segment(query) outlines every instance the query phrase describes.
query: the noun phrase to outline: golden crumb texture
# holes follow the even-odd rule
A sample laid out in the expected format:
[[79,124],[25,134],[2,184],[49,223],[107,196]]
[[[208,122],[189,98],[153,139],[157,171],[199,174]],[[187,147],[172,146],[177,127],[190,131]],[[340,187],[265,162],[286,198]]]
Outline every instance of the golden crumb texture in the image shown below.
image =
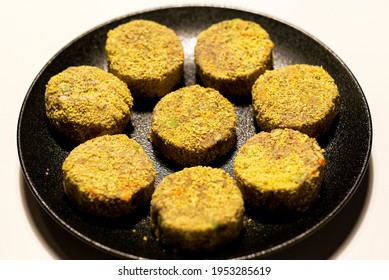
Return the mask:
[[75,142],[81,143],[87,140],[101,135],[121,133],[125,128],[130,119],[131,110],[133,105],[133,99],[131,93],[124,82],[123,82],[115,76],[97,67],[91,66],[73,66],[51,77],[47,84],[45,94],[45,102],[46,114],[49,120],[56,128],[59,131]]
[[186,166],[203,165],[211,162],[223,155],[227,154],[236,141],[236,130],[237,118],[234,106],[216,90],[212,88],[205,88],[197,85],[182,88],[165,96],[158,102],[153,111],[152,118],[151,133],[150,138],[154,146],[168,158],[182,165]]
[[82,210],[93,215],[112,218],[118,217],[133,213],[140,207],[146,205],[149,201],[154,188],[154,184],[156,173],[153,163],[145,152],[141,145],[134,140],[123,134],[105,135],[91,139],[73,149],[64,161],[62,168],[64,179],[64,189],[67,196]]
[[270,38],[269,34],[257,23],[236,18],[237,19],[226,20],[212,25],[198,35],[198,40],[195,47],[195,57],[196,71],[203,82],[206,86],[213,87],[220,91],[223,95],[234,96],[250,95],[252,86],[259,75],[272,68],[273,64],[272,52],[274,45]]
[[331,126],[335,117],[339,111],[339,92],[334,80],[326,70],[319,66],[300,64],[296,64],[277,69],[271,70],[260,76],[253,86],[252,95],[254,111],[255,111],[257,124],[264,130],[269,131],[275,128],[290,128],[298,130],[313,137],[317,137],[323,135]]
[[108,33],[105,47],[110,71],[124,81],[128,86],[135,97],[160,97],[170,92],[175,85],[179,82],[183,73],[184,53],[182,45],[176,33],[171,29],[154,21],[144,20],[132,20],[132,21],[122,24],[111,30]]
[[260,132],[249,139],[240,149],[234,163],[234,171],[238,186],[240,187],[247,203],[256,208],[263,208],[271,211],[279,209],[286,209],[298,212],[303,212],[309,209],[319,196],[321,185],[323,179],[325,162],[324,151],[319,145],[315,139],[298,131],[290,129],[276,129],[269,132]]
[[165,177],[157,187],[152,196],[151,205],[151,225],[159,241],[164,244],[179,249],[193,251],[212,250],[230,242],[237,237],[243,225],[244,207],[244,203],[241,192],[230,175],[221,169],[201,166],[195,166],[181,170]]

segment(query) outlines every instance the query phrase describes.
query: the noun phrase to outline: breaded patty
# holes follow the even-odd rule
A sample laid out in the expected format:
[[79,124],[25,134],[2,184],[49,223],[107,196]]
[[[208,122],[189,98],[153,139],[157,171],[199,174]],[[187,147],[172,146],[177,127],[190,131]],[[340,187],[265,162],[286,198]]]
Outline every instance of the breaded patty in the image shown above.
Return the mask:
[[151,205],[151,225],[158,239],[161,243],[179,250],[192,251],[203,251],[216,249],[230,242],[237,237],[243,225],[244,207],[244,203],[240,190],[235,184],[233,180],[226,172],[221,169],[197,166],[197,167],[186,168],[178,172],[166,176],[157,187],[152,196]]
[[93,215],[111,218],[116,218],[132,213],[149,202],[152,193],[154,189],[154,184],[156,173],[152,162],[139,143],[123,134],[105,135],[91,139],[73,149],[65,160],[62,167],[64,179],[64,190],[66,194],[80,210]]
[[240,149],[235,160],[234,167],[235,176],[237,183],[243,194],[245,201],[255,209],[262,208],[271,211],[285,209],[300,212],[308,210],[312,204],[316,201],[319,196],[324,171],[325,159],[323,155],[324,151],[318,144],[316,140],[298,131],[290,129],[276,129],[269,132],[261,132],[255,135],[246,142]]
[[228,96],[250,96],[253,84],[257,78],[268,69],[273,68],[272,52],[274,45],[270,38],[269,34],[257,23],[240,19],[232,19],[223,21],[215,24],[200,33],[195,48],[195,61],[197,73],[206,86],[215,88],[222,94]]
[[78,66],[76,67],[70,67],[58,74],[50,78],[46,87],[45,98],[46,114],[49,120],[55,127],[59,131],[73,141],[80,143],[100,135],[109,134],[121,133],[125,128],[130,119],[131,110],[133,105],[133,99],[130,92],[125,83],[113,75],[97,67],[91,66]]
[[184,53],[180,40],[173,30],[165,26],[155,22],[147,20],[132,20],[109,31],[107,35],[106,48],[107,57],[110,71],[121,79],[126,82],[134,97],[160,97],[170,92],[175,85],[179,82],[183,73]]
[[264,130],[269,131],[275,128],[290,128],[298,130],[313,137],[317,137],[322,135],[330,128],[333,121],[339,110],[339,96],[338,89],[333,78],[321,67],[317,66],[301,64],[297,64],[269,71],[259,77],[253,87],[252,95],[254,111],[257,124]]
[[186,166],[203,165],[208,164],[227,153],[232,148],[236,141],[236,125],[237,119],[233,105],[215,89],[202,87],[198,85],[184,87],[165,96],[158,102],[153,111],[150,139],[153,145],[167,158],[181,165]]

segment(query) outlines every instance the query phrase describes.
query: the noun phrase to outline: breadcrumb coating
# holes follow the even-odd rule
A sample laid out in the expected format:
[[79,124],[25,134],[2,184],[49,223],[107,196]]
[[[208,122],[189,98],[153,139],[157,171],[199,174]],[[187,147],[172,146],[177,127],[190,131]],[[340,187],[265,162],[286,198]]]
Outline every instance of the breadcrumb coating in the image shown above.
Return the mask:
[[275,128],[290,128],[298,130],[311,136],[316,137],[323,135],[330,127],[339,110],[339,92],[334,80],[322,67],[303,64],[297,64],[269,71],[258,78],[253,87],[252,95],[255,114],[257,124],[264,130],[269,131]]
[[298,131],[290,129],[276,129],[269,132],[262,131],[251,138],[240,148],[234,163],[234,169],[235,177],[246,201],[255,208],[263,208],[268,210],[287,209],[299,212],[303,212],[309,209],[316,199],[318,198],[323,177],[325,164],[324,151],[319,145],[316,140]]
[[195,62],[198,75],[206,86],[215,88],[220,91],[223,95],[232,96],[250,95],[252,86],[260,74],[264,73],[266,69],[271,69],[273,65],[272,52],[274,45],[270,38],[269,34],[257,23],[240,19],[232,19],[223,21],[215,24],[200,33],[195,48]]
[[170,92],[175,85],[179,82],[183,73],[184,53],[181,42],[176,34],[172,29],[153,21],[145,20],[132,20],[109,31],[107,35],[106,48],[107,57],[110,71],[124,81],[128,86],[135,97],[160,97]]
[[236,141],[236,127],[237,119],[234,107],[230,102],[217,91],[211,88],[205,88],[197,85],[182,88],[176,91],[170,93],[162,98],[155,107],[153,111],[150,139],[154,146],[167,158],[179,164],[186,166],[202,165],[207,164],[228,153]]
[[51,77],[46,87],[45,98],[46,114],[49,120],[56,128],[59,131],[75,142],[81,143],[94,137],[106,134],[122,133],[130,119],[131,110],[133,105],[133,99],[130,92],[125,83],[113,75],[97,67],[91,66],[77,66],[68,68],[55,76]]
[[73,149],[65,160],[62,167],[64,179],[64,190],[67,195],[81,210],[93,215],[112,218],[118,217],[133,213],[140,207],[149,202],[152,193],[154,189],[154,184],[156,173],[152,162],[139,143],[123,134],[105,135],[91,139]]
[[181,250],[196,251],[211,250],[219,247],[233,240],[239,233],[243,225],[244,207],[243,199],[240,191],[231,177],[224,170],[215,168],[198,166],[197,167],[185,168],[178,172],[172,174],[165,177],[157,187],[152,196],[151,205],[151,225],[154,230],[157,237],[161,243],[168,245]]

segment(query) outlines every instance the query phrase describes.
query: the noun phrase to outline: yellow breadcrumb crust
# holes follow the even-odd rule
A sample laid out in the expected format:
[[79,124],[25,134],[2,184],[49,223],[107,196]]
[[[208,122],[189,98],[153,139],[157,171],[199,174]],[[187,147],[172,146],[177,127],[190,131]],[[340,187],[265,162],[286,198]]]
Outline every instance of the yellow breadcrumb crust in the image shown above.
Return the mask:
[[241,189],[246,201],[255,208],[264,208],[268,210],[274,210],[281,208],[302,212],[307,210],[318,197],[324,172],[325,159],[323,155],[324,151],[319,145],[316,140],[298,131],[290,129],[276,129],[269,132],[261,132],[255,135],[246,142],[240,149],[234,163],[234,171],[236,180],[238,185]]
[[175,85],[179,82],[183,73],[184,53],[180,40],[173,30],[156,22],[147,20],[132,20],[109,31],[107,35],[106,48],[107,57],[110,71],[127,83],[134,97],[160,97],[170,92]]
[[185,87],[170,93],[162,98],[155,107],[153,111],[152,120],[151,133],[150,138],[154,146],[168,158],[184,166],[190,166],[210,163],[217,158],[227,153],[235,143],[236,139],[236,125],[237,119],[234,107],[231,103],[217,91],[211,88],[205,88],[198,85]]
[[179,249],[193,251],[210,250],[221,246],[233,240],[239,233],[243,225],[244,205],[243,199],[240,191],[233,180],[224,170],[215,168],[198,166],[197,167],[185,168],[182,170],[165,177],[157,187],[152,196],[151,205],[151,225],[154,230],[157,237],[163,244],[172,246]]
[[255,110],[257,124],[264,130],[269,131],[275,128],[290,128],[298,130],[313,137],[317,137],[322,135],[328,130],[339,110],[339,94],[338,89],[333,79],[322,67],[312,65],[299,64],[268,71],[257,79],[253,87],[252,93],[254,112]]
[[123,134],[105,135],[91,139],[73,149],[64,161],[62,168],[64,179],[64,189],[69,198],[82,210],[93,215],[108,217],[118,217],[132,213],[149,201],[154,188],[154,184],[156,173],[152,162],[139,143]]
[[232,19],[223,21],[215,24],[200,33],[195,48],[195,61],[197,72],[203,82],[206,86],[213,87],[220,91],[224,95],[233,96],[250,95],[253,84],[260,74],[264,73],[266,69],[271,69],[273,64],[272,53],[274,45],[270,38],[269,34],[257,23],[240,19]]
[[124,130],[127,124],[130,119],[130,115],[133,104],[133,99],[130,92],[125,83],[113,75],[97,67],[91,66],[76,66],[67,68],[67,69],[50,78],[46,86],[45,97],[46,114],[50,122],[62,133],[75,142],[81,143],[87,140],[100,135],[120,133]]

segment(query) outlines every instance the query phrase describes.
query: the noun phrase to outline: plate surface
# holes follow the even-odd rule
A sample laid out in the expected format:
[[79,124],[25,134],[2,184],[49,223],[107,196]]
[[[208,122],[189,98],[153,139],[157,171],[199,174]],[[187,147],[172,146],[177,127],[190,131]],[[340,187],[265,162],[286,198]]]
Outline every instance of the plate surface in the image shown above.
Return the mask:
[[[56,221],[80,239],[93,246],[120,257],[135,259],[143,258],[160,259],[219,259],[242,258],[246,259],[270,257],[272,253],[292,245],[317,230],[334,216],[345,204],[360,184],[369,161],[372,139],[372,129],[370,113],[365,97],[358,83],[346,65],[327,47],[304,32],[272,18],[244,11],[224,8],[208,7],[180,7],[162,9],[133,14],[107,23],[90,31],[71,42],[49,61],[36,78],[28,91],[20,112],[17,139],[19,157],[26,181],[39,202]],[[341,99],[340,113],[331,130],[319,142],[326,151],[325,155],[327,162],[320,200],[306,213],[299,216],[273,216],[247,213],[244,228],[240,236],[231,244],[216,252],[196,255],[178,254],[165,249],[158,244],[149,224],[150,219],[147,208],[136,215],[115,221],[94,219],[82,214],[75,209],[63,192],[61,166],[63,161],[74,146],[64,137],[56,132],[46,119],[44,100],[45,85],[51,77],[70,66],[79,65],[94,65],[107,70],[106,55],[104,49],[107,31],[133,19],[144,19],[153,20],[174,29],[180,38],[185,50],[184,77],[178,87],[200,83],[195,74],[193,59],[194,48],[198,33],[214,23],[230,18],[240,18],[257,22],[268,31],[275,45],[274,53],[274,68],[292,64],[303,63],[323,66],[335,80],[339,88]],[[135,107],[130,124],[125,132],[141,144],[153,161],[158,172],[156,184],[165,176],[181,168],[167,162],[156,153],[147,139],[150,127],[150,120],[153,104],[135,99]],[[223,168],[233,176],[233,161],[240,146],[250,137],[260,130],[254,123],[253,112],[249,100],[239,101],[234,101],[238,117],[238,140],[236,146],[227,157],[214,163],[213,166]]]

